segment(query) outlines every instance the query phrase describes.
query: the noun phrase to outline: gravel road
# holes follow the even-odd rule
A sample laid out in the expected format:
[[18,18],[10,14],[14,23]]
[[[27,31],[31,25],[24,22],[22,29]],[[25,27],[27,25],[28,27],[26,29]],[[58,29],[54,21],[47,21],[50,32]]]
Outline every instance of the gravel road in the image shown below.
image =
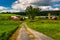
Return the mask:
[[[26,23],[23,23],[20,30],[19,29],[19,34],[16,40],[32,40],[29,36],[27,32],[28,32],[28,31],[32,34],[33,37],[34,35],[34,40],[55,40],[43,34],[32,29],[28,27]],[[25,30],[29,30],[27,31]]]
[[30,40],[30,39],[26,31],[25,30],[24,26],[21,26],[23,27],[19,30],[19,34],[16,40]]

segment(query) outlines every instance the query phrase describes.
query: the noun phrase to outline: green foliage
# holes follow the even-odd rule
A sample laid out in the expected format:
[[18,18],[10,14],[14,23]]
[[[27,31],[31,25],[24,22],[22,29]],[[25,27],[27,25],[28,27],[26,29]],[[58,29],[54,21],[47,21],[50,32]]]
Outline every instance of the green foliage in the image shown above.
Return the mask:
[[28,6],[25,11],[26,12],[26,16],[27,14],[30,19],[34,19],[36,15],[36,14],[40,12],[40,9],[38,8],[33,8],[32,6]]
[[42,11],[36,15],[41,16],[47,16],[49,12],[51,15],[59,16],[60,14],[60,10],[56,11]]
[[0,20],[10,20],[10,16],[15,16],[17,14],[0,14]]
[[[0,40],[8,40],[9,38],[12,34],[19,26],[22,22],[16,21],[0,21],[0,37],[1,39]],[[1,35],[1,33],[2,33],[2,34]]]
[[27,23],[29,26],[31,28],[35,30],[43,33],[43,34],[47,34],[46,35],[51,37],[55,40],[60,40],[60,20],[37,20],[39,21],[32,22],[28,21]]
[[8,40],[11,35],[12,35],[15,30],[16,32],[16,30],[22,22],[23,21],[15,21],[9,20],[9,16],[16,15],[14,14],[0,14],[0,40]]

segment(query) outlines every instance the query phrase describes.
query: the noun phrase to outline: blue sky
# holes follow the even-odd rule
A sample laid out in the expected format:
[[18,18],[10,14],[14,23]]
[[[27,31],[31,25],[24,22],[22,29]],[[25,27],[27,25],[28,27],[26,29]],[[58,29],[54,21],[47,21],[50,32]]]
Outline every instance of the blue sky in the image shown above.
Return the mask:
[[60,8],[60,1],[55,1],[57,2],[51,2],[50,6],[52,6],[54,8]]
[[[3,7],[11,8],[12,3],[16,1],[17,0],[0,0],[0,6],[5,6]],[[58,7],[59,9],[60,7],[60,6],[54,6],[54,5],[59,4],[60,5],[60,1],[56,1],[58,2],[51,2],[50,5],[51,6],[54,8]]]
[[[44,7],[41,7],[44,10],[50,8],[49,10],[53,10],[53,8],[56,8],[56,10],[60,8],[60,0],[0,0],[0,10],[2,10],[2,11],[7,11],[8,10],[8,11],[11,11],[12,10],[12,11],[16,11],[19,10],[19,11],[25,10],[26,7],[29,5],[30,5],[30,4],[33,5],[34,7],[39,7],[40,8],[40,6],[44,6]],[[4,10],[4,9],[7,9],[7,10]],[[45,7],[46,6],[46,7]],[[55,10],[55,9],[54,9]]]
[[0,0],[0,6],[5,6],[3,7],[11,8],[12,3],[16,1],[17,0]]

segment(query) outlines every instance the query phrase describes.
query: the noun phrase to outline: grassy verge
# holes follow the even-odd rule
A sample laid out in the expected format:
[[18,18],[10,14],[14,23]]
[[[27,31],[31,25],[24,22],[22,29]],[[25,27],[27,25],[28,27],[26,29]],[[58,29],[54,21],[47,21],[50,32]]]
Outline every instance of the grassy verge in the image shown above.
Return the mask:
[[19,31],[21,27],[20,28],[20,24],[18,29],[17,27],[17,30],[13,33],[9,39],[10,40],[16,40],[19,34]]
[[39,21],[32,22],[28,21],[27,23],[29,26],[31,28],[37,31],[41,32],[46,35],[51,37],[55,40],[60,40],[60,20],[37,20]]
[[19,24],[23,23],[19,21],[1,21],[0,24],[0,40],[8,40],[11,35],[19,26]]
[[13,33],[13,32],[17,31],[16,30],[22,22],[23,21],[13,21],[9,19],[10,16],[17,15],[15,14],[0,14],[0,40],[8,40],[11,36]]

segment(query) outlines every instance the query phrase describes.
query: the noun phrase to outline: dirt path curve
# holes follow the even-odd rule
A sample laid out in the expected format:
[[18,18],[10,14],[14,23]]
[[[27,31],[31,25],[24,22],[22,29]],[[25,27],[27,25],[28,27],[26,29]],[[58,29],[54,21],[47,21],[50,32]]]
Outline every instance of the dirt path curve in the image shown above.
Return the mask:
[[18,36],[16,40],[30,40],[30,39],[26,31],[25,30],[24,26],[22,26],[20,30],[18,31],[20,31]]
[[53,39],[43,34],[36,31],[29,28],[28,27],[26,23],[24,23],[21,25],[21,29],[19,30],[19,34],[16,40],[53,40]]

